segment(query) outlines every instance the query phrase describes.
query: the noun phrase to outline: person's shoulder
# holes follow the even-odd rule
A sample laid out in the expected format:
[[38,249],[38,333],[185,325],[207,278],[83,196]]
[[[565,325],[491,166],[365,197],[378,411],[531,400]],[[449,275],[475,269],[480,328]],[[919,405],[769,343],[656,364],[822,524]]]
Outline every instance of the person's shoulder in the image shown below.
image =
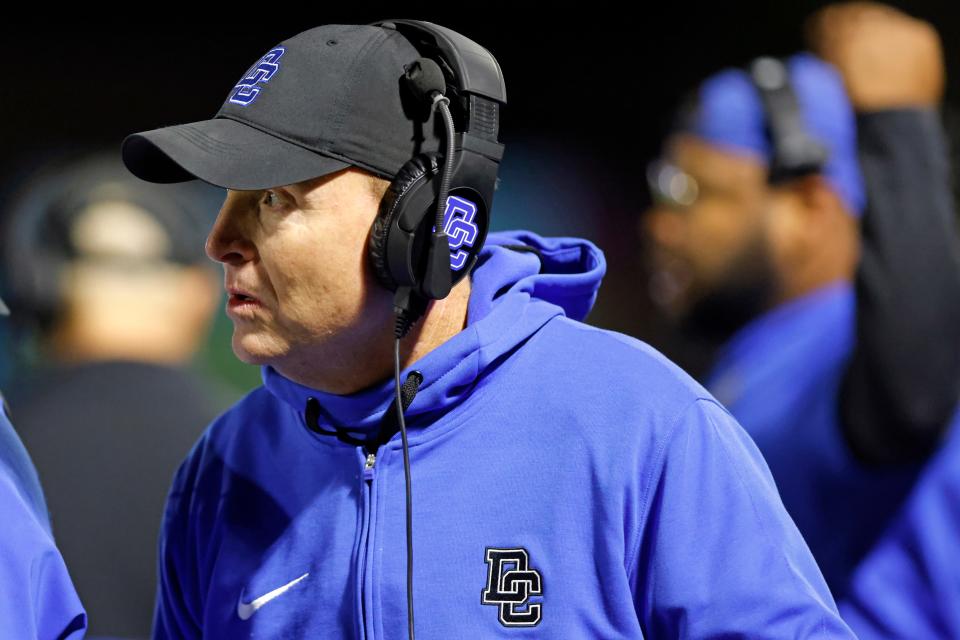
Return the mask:
[[0,536],[3,548],[10,551],[13,556],[21,554],[32,556],[54,546],[50,530],[43,519],[47,515],[38,512],[13,471],[6,463],[0,462],[0,511],[6,515],[0,523]]
[[5,464],[0,464],[0,511],[4,516],[0,521],[0,547],[4,549],[3,560],[0,564],[0,591],[7,595],[0,604],[0,637],[33,637],[34,633],[66,638],[82,636],[86,625],[86,615],[69,575],[63,558],[46,523],[40,517]]
[[[518,370],[522,375],[535,370],[538,403],[580,416],[591,423],[601,424],[603,428],[591,428],[591,437],[630,438],[655,448],[659,447],[678,423],[690,419],[697,406],[718,404],[712,395],[688,374],[649,344],[635,338],[559,316],[546,324],[528,347],[527,364]],[[721,412],[727,411],[718,405]]]
[[699,398],[713,399],[710,393],[687,373],[652,346],[636,338],[614,331],[600,328],[561,316],[545,325],[542,331],[544,357],[549,359],[557,378],[566,378],[591,387],[607,388],[623,396],[623,401],[640,405],[671,406],[686,406]]

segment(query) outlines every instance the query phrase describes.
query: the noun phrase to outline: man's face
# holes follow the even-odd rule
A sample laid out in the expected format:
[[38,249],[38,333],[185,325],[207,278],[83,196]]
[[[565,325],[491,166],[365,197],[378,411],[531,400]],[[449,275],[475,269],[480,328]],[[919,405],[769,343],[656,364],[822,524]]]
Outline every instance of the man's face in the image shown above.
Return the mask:
[[766,181],[766,168],[760,160],[722,150],[691,136],[677,135],[668,147],[667,160],[683,173],[664,172],[660,174],[663,189],[675,193],[677,200],[669,203],[658,203],[642,217],[642,231],[649,242],[650,292],[653,299],[670,318],[692,330],[709,333],[729,333],[768,303],[775,277],[771,253],[769,228],[771,203]]
[[308,368],[321,362],[354,357],[375,336],[390,335],[391,295],[376,283],[366,257],[368,235],[380,203],[371,186],[369,175],[353,167],[332,174],[285,186],[255,191],[229,191],[205,244],[209,258],[223,263],[228,300],[227,313],[234,323],[233,348],[239,359],[252,364],[272,364],[282,371]]

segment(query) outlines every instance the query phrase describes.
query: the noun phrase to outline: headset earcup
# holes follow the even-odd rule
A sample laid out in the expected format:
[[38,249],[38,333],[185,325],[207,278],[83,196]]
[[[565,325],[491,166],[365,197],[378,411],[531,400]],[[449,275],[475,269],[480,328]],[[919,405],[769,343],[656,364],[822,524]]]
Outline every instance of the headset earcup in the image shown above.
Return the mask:
[[[391,242],[390,233],[395,221],[401,216],[405,208],[405,202],[409,201],[408,195],[415,191],[439,173],[440,164],[438,155],[434,153],[424,153],[413,157],[403,165],[386,191],[381,201],[378,214],[371,229],[368,246],[369,257],[377,280],[384,286],[396,291],[398,278],[391,270],[387,259],[389,242]],[[405,241],[397,239],[393,241]]]

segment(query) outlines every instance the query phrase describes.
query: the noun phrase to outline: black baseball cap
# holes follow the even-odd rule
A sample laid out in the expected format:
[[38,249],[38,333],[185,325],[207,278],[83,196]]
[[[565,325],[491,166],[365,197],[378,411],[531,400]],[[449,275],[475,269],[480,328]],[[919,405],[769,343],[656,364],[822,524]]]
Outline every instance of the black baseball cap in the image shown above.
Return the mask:
[[219,111],[212,119],[131,134],[123,142],[121,155],[127,168],[140,179],[160,184],[199,179],[216,186],[238,190],[254,190],[290,184],[335,172],[353,165],[390,180],[415,153],[440,151],[440,123],[403,95],[401,80],[405,66],[421,56],[413,45],[394,28],[363,25],[324,25],[303,32],[278,44],[254,63],[230,91]]

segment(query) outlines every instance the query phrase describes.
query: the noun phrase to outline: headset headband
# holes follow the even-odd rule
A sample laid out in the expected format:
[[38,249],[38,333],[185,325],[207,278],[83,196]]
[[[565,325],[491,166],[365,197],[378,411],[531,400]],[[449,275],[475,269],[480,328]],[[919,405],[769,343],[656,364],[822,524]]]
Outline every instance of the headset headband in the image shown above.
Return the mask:
[[460,34],[439,25],[423,21],[398,19],[377,22],[372,25],[395,29],[407,38],[417,50],[426,55],[433,49],[441,54],[459,89],[463,92],[477,94],[501,103],[506,103],[506,95],[504,79],[499,65],[495,59],[486,49]]
[[781,60],[769,57],[756,58],[750,65],[749,75],[760,94],[772,147],[772,154],[769,165],[769,182],[774,183],[823,171],[828,156],[827,148],[809,135],[803,125],[801,108],[790,81],[787,65]]
[[[459,112],[465,115],[466,120],[462,123],[462,131],[471,137],[464,140],[463,148],[480,153],[497,162],[502,158],[503,148],[498,142],[499,128],[499,107],[506,103],[506,92],[504,79],[499,64],[489,51],[470,39],[445,27],[424,21],[398,19],[374,22],[370,25],[396,30],[408,40],[420,54],[438,61],[448,83],[455,89],[456,95],[449,97],[460,101]],[[497,143],[496,146],[486,145],[487,141]]]

